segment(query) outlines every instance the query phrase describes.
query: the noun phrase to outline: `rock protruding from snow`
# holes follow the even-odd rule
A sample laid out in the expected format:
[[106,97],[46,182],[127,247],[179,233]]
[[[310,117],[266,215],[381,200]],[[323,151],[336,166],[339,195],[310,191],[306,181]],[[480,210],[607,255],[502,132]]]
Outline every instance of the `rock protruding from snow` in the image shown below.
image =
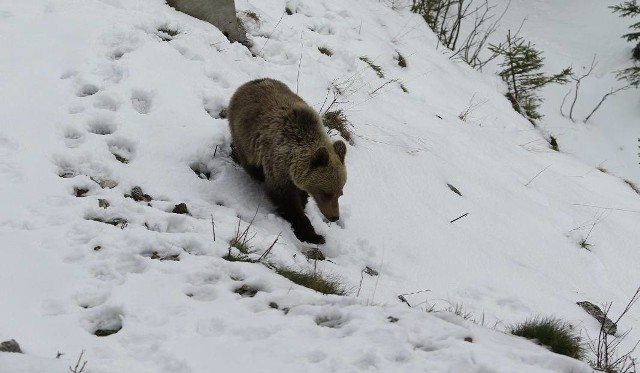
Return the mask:
[[576,304],[583,308],[586,312],[592,316],[599,322],[606,333],[611,335],[615,335],[617,331],[617,325],[613,321],[609,319],[603,311],[597,306],[590,302],[586,301],[576,302]]
[[0,352],[23,353],[18,343],[13,339],[11,339],[11,340],[0,343]]

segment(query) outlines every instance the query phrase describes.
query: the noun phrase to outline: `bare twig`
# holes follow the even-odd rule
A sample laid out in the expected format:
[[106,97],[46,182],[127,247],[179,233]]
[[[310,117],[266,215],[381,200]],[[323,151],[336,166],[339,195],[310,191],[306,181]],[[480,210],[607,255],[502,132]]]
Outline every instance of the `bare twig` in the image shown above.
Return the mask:
[[297,73],[296,82],[296,95],[298,92],[299,81],[300,75],[300,71],[303,55],[303,40],[302,35],[303,37],[302,30],[300,34],[301,45],[300,56]]
[[569,90],[565,95],[563,98],[562,103],[561,101],[560,112],[561,116],[566,117],[566,116],[563,111],[565,102],[568,96],[571,94],[572,90],[573,89],[569,89]]
[[213,239],[215,243],[216,240],[215,225],[213,215],[211,215],[211,219],[212,227]]
[[582,75],[578,75],[573,73],[570,74],[570,78],[575,82],[575,90],[573,100],[569,112],[569,118],[573,121],[573,111],[578,98],[579,90],[582,79],[588,77],[592,72],[597,63],[596,59],[596,55],[594,54],[592,61],[588,70]]
[[279,25],[283,18],[286,13],[286,9],[282,14],[280,18],[274,27],[274,28],[269,34],[267,37],[267,39],[260,50],[259,50],[258,54],[261,54],[262,50],[263,50],[273,34]]
[[80,355],[75,366],[76,367],[73,367],[69,366],[69,370],[73,373],[83,373],[85,368],[88,361],[81,362],[84,354],[84,350],[82,350]]
[[591,117],[601,106],[608,97],[622,91],[632,88],[633,87],[632,83],[615,89],[612,88],[609,92],[604,95],[600,101],[594,108],[591,112],[584,120],[584,122],[587,122]]
[[466,213],[450,221],[450,223],[452,223],[468,215],[468,213]]
[[[588,344],[590,349],[594,355],[594,360],[589,362],[592,367],[600,371],[623,373],[636,373],[636,359],[631,356],[640,343],[640,341],[636,342],[631,349],[624,353],[620,354],[618,349],[623,340],[629,335],[630,330],[618,335],[610,336],[610,328],[607,322],[612,303],[603,305],[603,314],[597,339],[592,338],[587,334],[589,340]],[[615,326],[623,318],[640,298],[640,287],[638,287],[620,315],[613,323]]]
[[528,186],[531,182],[541,174],[547,169],[553,165],[551,164],[547,166],[535,175],[532,179],[527,182],[524,186]]
[[259,258],[258,261],[261,261],[267,257],[270,253],[280,237],[282,232],[280,232],[274,241],[267,249]]

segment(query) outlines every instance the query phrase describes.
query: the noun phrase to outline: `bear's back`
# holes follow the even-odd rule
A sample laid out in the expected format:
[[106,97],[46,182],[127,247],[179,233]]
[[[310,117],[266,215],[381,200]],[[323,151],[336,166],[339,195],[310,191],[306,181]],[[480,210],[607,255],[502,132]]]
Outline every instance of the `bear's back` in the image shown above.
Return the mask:
[[254,165],[260,165],[264,163],[266,157],[273,157],[274,153],[291,156],[301,149],[328,143],[328,138],[322,129],[322,122],[316,111],[308,105],[282,82],[267,78],[248,82],[239,87],[230,100],[228,111],[228,117],[234,146],[242,155],[247,162]]

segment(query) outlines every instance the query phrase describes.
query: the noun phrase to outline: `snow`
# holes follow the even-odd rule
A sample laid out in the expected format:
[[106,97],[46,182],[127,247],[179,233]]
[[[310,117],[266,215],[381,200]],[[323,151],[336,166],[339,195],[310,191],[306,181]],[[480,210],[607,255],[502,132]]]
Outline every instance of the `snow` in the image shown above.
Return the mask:
[[[612,314],[619,313],[639,284],[640,198],[620,179],[594,169],[600,162],[620,176],[639,181],[634,133],[637,93],[630,90],[610,99],[589,124],[573,123],[554,113],[568,86],[546,90],[542,132],[512,110],[498,77],[449,60],[419,16],[374,0],[352,0],[236,2],[257,56],[238,43],[230,44],[217,28],[173,10],[161,1],[33,0],[29,2],[0,2],[0,107],[4,123],[0,127],[0,234],[3,254],[0,263],[0,340],[17,339],[25,354],[0,353],[0,372],[64,372],[84,353],[88,372],[330,371],[343,372],[591,372],[587,364],[552,353],[534,343],[503,333],[510,325],[536,315],[554,315],[567,320],[584,335],[597,335],[598,324],[574,302],[613,303]],[[276,216],[256,183],[230,159],[230,136],[226,120],[219,115],[236,88],[248,80],[266,76],[282,80],[319,111],[332,101],[332,83],[344,92],[337,100],[353,125],[354,143],[347,151],[348,180],[341,202],[341,221],[327,225],[312,201],[306,211],[316,229],[328,239],[320,248],[329,260],[313,262],[302,255],[313,247],[297,240],[287,222]],[[583,8],[588,17],[577,22],[552,1],[513,1],[505,27],[527,15],[531,38],[544,49],[550,71],[572,63],[590,63],[593,45],[604,56],[578,111],[580,118],[614,81],[610,72],[624,64],[623,21],[612,15],[607,24],[587,32],[609,34],[580,44],[589,19],[608,13],[594,0]],[[266,260],[273,265],[316,271],[341,278],[351,294],[326,296],[292,283],[260,263],[229,262],[223,259],[239,223],[243,230],[256,214],[249,231],[255,260],[281,235]],[[640,323],[640,309],[632,309],[618,328],[625,331]],[[137,185],[154,199],[148,203],[125,197]],[[545,131],[559,137],[561,153],[549,149]],[[255,297],[243,297],[234,291],[244,284],[259,290]],[[381,79],[360,57],[367,56],[385,71]],[[459,305],[478,325],[446,310]],[[634,329],[621,347],[629,349],[640,336]],[[187,203],[190,215],[170,213],[178,203]],[[408,68],[400,68],[394,58],[398,50],[407,58]],[[95,330],[122,328],[112,336],[96,337]],[[464,122],[458,116],[473,102],[479,103]],[[180,31],[172,39],[158,31],[160,27]],[[319,53],[318,46],[332,49],[332,57]],[[255,12],[261,21],[250,20],[243,11]],[[98,220],[122,219],[115,227]],[[378,277],[363,273],[366,267],[377,270]],[[586,237],[589,251],[578,245]]]

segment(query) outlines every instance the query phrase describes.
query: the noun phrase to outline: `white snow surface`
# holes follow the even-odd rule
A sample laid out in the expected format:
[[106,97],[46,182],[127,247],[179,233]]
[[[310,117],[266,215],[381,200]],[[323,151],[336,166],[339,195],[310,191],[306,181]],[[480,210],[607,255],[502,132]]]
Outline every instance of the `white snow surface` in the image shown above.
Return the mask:
[[[567,153],[550,150],[545,135],[512,110],[498,77],[449,60],[420,16],[375,0],[237,1],[256,57],[242,44],[229,42],[217,28],[178,12],[158,0],[4,0],[0,2],[0,296],[0,340],[17,339],[25,354],[0,353],[0,372],[67,372],[83,350],[88,372],[456,372],[591,372],[587,364],[553,353],[529,341],[503,333],[514,323],[538,315],[554,315],[567,320],[584,335],[597,336],[598,323],[574,302],[613,303],[612,314],[620,312],[640,282],[640,197],[624,182]],[[341,202],[341,221],[326,224],[312,201],[305,211],[327,242],[319,247],[328,260],[315,262],[304,257],[311,246],[296,240],[288,223],[277,216],[258,185],[230,159],[230,136],[227,123],[219,114],[238,85],[261,76],[282,80],[318,110],[328,107],[331,83],[343,89],[337,107],[344,110],[353,125],[354,140],[347,153],[348,181]],[[255,260],[282,234],[265,260],[274,265],[316,271],[342,279],[349,292],[347,296],[323,295],[288,281],[263,264],[224,261],[238,223],[244,230],[258,209],[249,231]],[[515,1],[511,8],[523,14],[553,14],[552,20],[581,30],[586,27],[555,7],[555,1]],[[634,308],[618,326],[622,332],[640,324],[640,309]],[[637,97],[625,92],[624,118],[637,117]],[[138,185],[154,199],[147,204],[124,196]],[[544,130],[572,124],[545,111]],[[583,36],[550,38],[540,40],[565,46]],[[458,117],[473,99],[481,103],[464,122]],[[234,291],[245,284],[260,291],[253,297],[243,297]],[[358,57],[367,55],[386,75],[381,78]],[[593,126],[578,124],[565,134],[594,132]],[[105,338],[93,335],[97,329],[122,328]],[[620,348],[630,347],[640,336],[637,327]],[[612,100],[596,121],[614,117]],[[190,215],[171,213],[178,203],[187,203]],[[407,58],[408,68],[400,68],[394,58],[398,51]],[[471,318],[466,320],[449,311],[457,305]],[[116,227],[94,220],[127,219]],[[565,63],[549,56],[550,69]],[[319,53],[318,46],[333,50],[332,57]],[[578,246],[582,238],[590,244],[589,251]],[[174,38],[157,30],[178,30]],[[377,277],[364,272],[366,266],[380,273]],[[83,197],[75,197],[77,189],[88,190]],[[108,208],[99,207],[99,199],[108,200]],[[611,26],[613,36],[625,29]]]

